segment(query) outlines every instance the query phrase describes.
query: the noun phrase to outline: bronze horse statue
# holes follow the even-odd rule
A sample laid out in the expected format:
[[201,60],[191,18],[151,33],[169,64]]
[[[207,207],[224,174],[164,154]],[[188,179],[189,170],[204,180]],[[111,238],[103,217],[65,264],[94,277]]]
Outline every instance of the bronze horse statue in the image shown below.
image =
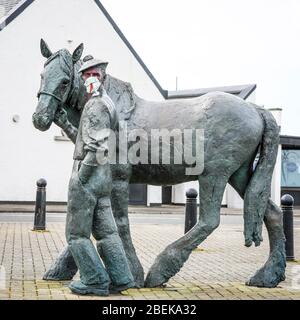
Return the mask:
[[[271,179],[276,159],[279,140],[279,129],[271,113],[263,108],[243,100],[233,95],[220,92],[209,93],[197,98],[187,99],[177,99],[159,102],[146,101],[135,94],[130,84],[106,74],[103,87],[115,104],[120,121],[124,121],[131,130],[137,128],[149,132],[153,129],[202,129],[204,133],[204,166],[200,175],[186,174],[187,164],[140,164],[111,164],[113,179],[113,188],[111,196],[112,207],[115,219],[132,272],[138,287],[146,286],[153,287],[164,284],[180,270],[192,251],[202,242],[219,226],[221,202],[226,184],[230,184],[244,200],[244,227],[245,245],[250,247],[253,241],[257,247],[262,240],[262,224],[265,223],[269,235],[270,253],[267,262],[245,283],[252,286],[273,287],[285,279],[285,239],[283,231],[281,210],[270,198]],[[198,223],[188,233],[169,245],[158,255],[145,280],[142,266],[136,254],[131,237],[128,218],[128,191],[129,183],[145,183],[154,185],[175,184],[198,179],[199,184],[200,206]],[[42,76],[38,104],[33,117],[34,127],[43,131],[48,129],[54,122],[64,129],[74,143],[81,113],[87,99],[83,82],[77,71],[82,63],[80,59],[83,51],[83,45],[79,46],[72,55],[66,48],[53,53],[42,39],[41,44],[42,55],[47,59]],[[70,280],[78,270],[67,246],[43,278],[49,280]],[[259,152],[259,160],[254,170],[253,162]]]

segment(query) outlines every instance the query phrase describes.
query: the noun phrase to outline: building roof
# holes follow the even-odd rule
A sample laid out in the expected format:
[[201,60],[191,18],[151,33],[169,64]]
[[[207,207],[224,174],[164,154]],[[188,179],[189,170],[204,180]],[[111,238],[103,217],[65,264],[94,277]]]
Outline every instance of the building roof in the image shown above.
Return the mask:
[[[100,0],[93,0],[102,12],[124,43],[136,59],[162,95],[166,99],[171,99],[188,98],[200,96],[206,93],[214,91],[221,91],[233,94],[245,99],[256,89],[256,84],[245,85],[231,86],[212,88],[204,88],[190,90],[186,90],[172,91],[164,90],[138,54],[129,42],[118,26],[109,14],[105,8],[102,4]],[[0,0],[0,32],[10,23],[16,18],[30,5],[35,1],[33,0]]]
[[225,92],[236,95],[243,99],[247,99],[252,92],[256,89],[256,85],[254,84],[250,84],[246,85],[230,86],[221,87],[217,87],[205,88],[189,90],[169,91],[168,92],[168,99],[187,98],[191,98],[200,96],[209,92],[220,91]]
[[0,0],[0,31],[1,31],[11,22],[25,10],[34,0]]
[[24,0],[0,0],[0,19],[4,17],[9,15],[12,10],[21,2]]
[[281,135],[280,138],[280,144],[282,144],[282,148],[285,149],[300,149],[300,137],[298,136],[285,135]]

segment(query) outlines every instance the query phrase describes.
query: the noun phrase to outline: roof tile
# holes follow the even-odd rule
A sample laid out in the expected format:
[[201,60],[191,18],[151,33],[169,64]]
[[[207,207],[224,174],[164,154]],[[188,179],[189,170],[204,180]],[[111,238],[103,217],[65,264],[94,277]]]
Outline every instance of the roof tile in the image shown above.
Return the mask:
[[0,19],[6,16],[8,16],[9,12],[13,10],[22,0],[0,0]]

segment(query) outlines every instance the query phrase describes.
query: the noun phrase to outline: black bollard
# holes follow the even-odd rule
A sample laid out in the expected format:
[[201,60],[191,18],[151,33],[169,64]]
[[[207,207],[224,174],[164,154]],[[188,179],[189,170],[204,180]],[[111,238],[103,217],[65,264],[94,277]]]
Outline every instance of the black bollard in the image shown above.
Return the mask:
[[283,222],[284,232],[286,239],[285,247],[286,253],[286,260],[289,261],[293,261],[295,260],[294,251],[294,245],[293,214],[293,209],[294,199],[291,195],[287,194],[286,194],[282,196],[281,201],[281,206],[283,213]]
[[36,197],[35,210],[34,225],[34,229],[32,230],[45,230],[46,228],[46,189],[47,181],[42,178],[37,181],[37,190]]
[[186,193],[186,197],[185,216],[185,233],[186,233],[191,229],[194,227],[197,222],[197,198],[198,194],[196,190],[194,189],[189,189]]

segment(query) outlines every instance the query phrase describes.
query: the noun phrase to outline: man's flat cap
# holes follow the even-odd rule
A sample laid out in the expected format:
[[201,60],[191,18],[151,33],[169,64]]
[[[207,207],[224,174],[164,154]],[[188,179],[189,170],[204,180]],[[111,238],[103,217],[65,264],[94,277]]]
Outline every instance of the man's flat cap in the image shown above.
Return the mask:
[[86,70],[99,65],[103,65],[107,66],[108,62],[97,59],[93,59],[95,58],[91,55],[90,55],[83,57],[83,62],[84,62],[80,69],[79,69],[78,73],[81,73]]

